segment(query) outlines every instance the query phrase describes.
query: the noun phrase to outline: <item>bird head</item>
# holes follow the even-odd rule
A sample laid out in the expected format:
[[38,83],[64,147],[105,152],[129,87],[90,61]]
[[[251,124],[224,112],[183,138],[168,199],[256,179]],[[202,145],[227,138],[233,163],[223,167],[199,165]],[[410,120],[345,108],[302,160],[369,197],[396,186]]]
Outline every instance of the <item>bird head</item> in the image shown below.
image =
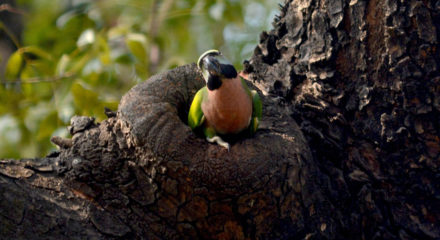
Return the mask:
[[208,50],[199,57],[197,64],[198,68],[201,70],[205,80],[208,89],[212,91],[217,89],[221,87],[223,81],[237,77],[237,72],[233,65],[217,50]]

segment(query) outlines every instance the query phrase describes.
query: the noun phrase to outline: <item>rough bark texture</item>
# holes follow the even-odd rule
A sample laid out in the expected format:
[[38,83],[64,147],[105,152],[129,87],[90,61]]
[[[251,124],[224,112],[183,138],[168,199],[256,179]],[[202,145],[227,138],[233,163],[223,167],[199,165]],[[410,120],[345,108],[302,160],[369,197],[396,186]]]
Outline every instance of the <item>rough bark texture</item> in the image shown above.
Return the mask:
[[440,86],[439,61],[440,1],[385,1],[301,0],[285,5],[273,31],[261,34],[261,40],[251,60],[245,64],[246,70],[262,91],[283,97],[307,139],[318,168],[324,194],[334,214],[331,219],[337,223],[335,236],[351,239],[440,239],[440,174],[439,169],[440,137]]
[[264,94],[263,119],[255,138],[236,138],[230,152],[193,134],[184,121],[192,98],[204,82],[193,63],[155,76],[133,88],[122,98],[117,114],[107,111],[109,119],[98,124],[90,117],[73,117],[70,129],[72,140],[53,138],[61,151],[42,159],[0,162],[0,235],[4,238],[68,238],[209,239],[440,239],[440,184],[439,162],[440,85],[438,40],[440,28],[440,1],[423,1],[297,0],[284,5],[272,31],[261,35],[261,41],[252,58],[245,63],[245,73]]
[[[112,117],[98,124],[90,117],[73,117],[69,130],[73,136],[71,140],[56,138],[51,140],[63,148],[56,156],[34,161],[22,162],[6,161],[2,163],[1,180],[5,203],[13,202],[23,193],[27,200],[20,201],[18,210],[0,212],[0,216],[15,222],[1,232],[2,236],[28,238],[36,233],[39,238],[57,238],[60,233],[51,229],[63,229],[70,235],[88,228],[90,232],[78,236],[90,236],[104,238],[186,239],[223,239],[288,238],[306,230],[305,220],[319,224],[318,216],[327,215],[327,212],[312,217],[301,211],[303,205],[320,204],[321,194],[315,172],[316,167],[307,144],[299,128],[287,112],[272,99],[263,97],[265,111],[259,131],[254,138],[236,139],[229,152],[225,149],[196,136],[184,122],[193,95],[205,83],[194,63],[155,76],[136,86],[125,95],[121,101],[117,115],[109,113]],[[33,222],[22,214],[29,209],[44,209],[39,212],[45,217],[56,216],[55,220],[23,225],[22,220]],[[65,221],[72,207],[79,210],[75,225]],[[59,204],[63,215],[49,213],[43,210]],[[31,191],[36,180],[44,190]],[[69,203],[65,196],[75,199],[75,205]],[[18,192],[16,184],[27,187]]]

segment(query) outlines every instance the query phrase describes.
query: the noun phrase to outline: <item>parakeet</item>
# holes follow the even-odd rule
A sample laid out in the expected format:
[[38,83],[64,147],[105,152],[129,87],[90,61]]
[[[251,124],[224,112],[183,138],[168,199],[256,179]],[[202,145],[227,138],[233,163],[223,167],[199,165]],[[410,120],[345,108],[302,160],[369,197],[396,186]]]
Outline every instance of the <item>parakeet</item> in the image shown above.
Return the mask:
[[202,72],[206,85],[197,92],[191,105],[188,116],[188,123],[191,129],[202,128],[204,134],[209,142],[218,144],[228,149],[229,152],[230,145],[222,139],[219,135],[224,135],[237,134],[247,129],[252,136],[256,132],[262,115],[262,103],[257,92],[249,89],[244,80],[238,75],[236,70],[232,64],[217,50],[209,50],[202,54],[198,60],[197,65]]

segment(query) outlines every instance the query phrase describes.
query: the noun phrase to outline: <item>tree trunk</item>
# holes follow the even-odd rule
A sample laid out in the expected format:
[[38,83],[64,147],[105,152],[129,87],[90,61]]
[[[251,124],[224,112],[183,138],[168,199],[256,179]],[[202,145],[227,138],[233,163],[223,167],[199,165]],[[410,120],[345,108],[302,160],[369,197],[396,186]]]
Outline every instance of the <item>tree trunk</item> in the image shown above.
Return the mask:
[[245,74],[263,94],[263,119],[255,138],[235,138],[230,152],[193,134],[185,122],[190,103],[195,93],[204,83],[194,63],[155,76],[133,88],[122,99],[117,113],[108,112],[109,119],[97,124],[89,117],[73,117],[70,129],[72,139],[52,139],[62,150],[43,159],[0,162],[0,235],[4,238],[59,238],[216,239],[440,239],[440,176],[439,169],[440,86],[438,37],[440,29],[440,1],[423,1],[300,0],[286,2],[270,33],[263,33],[252,58],[245,62]]

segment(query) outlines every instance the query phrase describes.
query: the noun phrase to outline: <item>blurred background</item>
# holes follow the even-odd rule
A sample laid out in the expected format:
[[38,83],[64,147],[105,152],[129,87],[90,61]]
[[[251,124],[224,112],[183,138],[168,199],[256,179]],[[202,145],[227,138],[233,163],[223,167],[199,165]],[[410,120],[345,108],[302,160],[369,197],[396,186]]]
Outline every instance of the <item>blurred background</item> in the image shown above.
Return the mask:
[[120,99],[126,91],[136,84],[159,72],[196,61],[200,54],[209,49],[216,48],[223,52],[240,71],[242,62],[250,57],[258,42],[259,32],[272,29],[272,20],[279,11],[278,4],[282,1],[244,0],[204,1],[178,0],[94,0],[0,0],[0,158],[16,158],[41,157],[54,150],[55,146],[50,143],[50,137],[54,135],[68,137],[67,126],[72,116],[77,115],[94,116],[99,122],[105,119],[104,106],[116,111]]

